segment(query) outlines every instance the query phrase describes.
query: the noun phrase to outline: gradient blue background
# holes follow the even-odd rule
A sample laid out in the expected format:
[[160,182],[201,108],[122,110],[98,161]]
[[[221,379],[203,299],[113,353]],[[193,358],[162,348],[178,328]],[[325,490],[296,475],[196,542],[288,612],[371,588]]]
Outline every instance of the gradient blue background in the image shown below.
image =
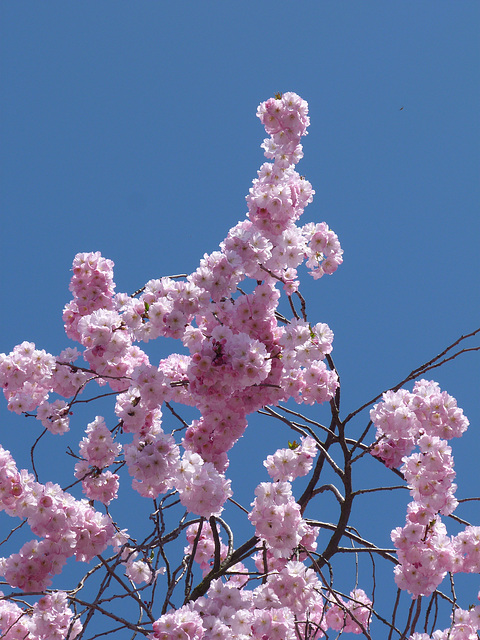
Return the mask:
[[[472,1],[351,1],[133,2],[102,0],[29,2],[5,0],[0,4],[1,112],[0,352],[26,339],[55,354],[69,344],[63,333],[61,311],[70,297],[68,286],[73,255],[81,251],[97,251],[114,260],[117,291],[133,292],[151,278],[194,270],[204,252],[211,252],[246,212],[244,198],[261,162],[264,131],[255,115],[257,104],[279,91],[295,91],[309,102],[311,123],[299,169],[312,183],[317,195],[301,221],[326,221],[340,237],[345,262],[334,276],[303,283],[310,320],[327,322],[335,333],[333,356],[342,379],[342,415],[389,387],[479,323],[478,275],[480,126],[479,44],[480,4]],[[431,375],[457,399],[472,423],[468,433],[455,447],[460,497],[478,494],[479,405],[478,400],[478,359],[471,354]],[[256,419],[232,458],[231,473],[237,498],[248,506],[256,483],[268,478],[255,465],[290,437],[282,426]],[[53,462],[59,477],[71,469],[72,461],[62,455],[68,441],[74,449],[83,429],[99,410],[88,404],[64,440],[51,436],[39,446],[44,481],[51,478]],[[403,524],[406,492],[399,508],[393,508],[391,494],[357,514],[370,538],[382,529],[381,542],[389,546],[389,528]],[[8,414],[3,402],[0,440],[28,465],[23,446],[39,433],[39,424]],[[372,482],[369,468],[357,481],[365,487]],[[478,506],[462,511],[478,523]],[[127,506],[136,514],[139,500],[132,496]],[[391,587],[391,573],[384,574],[385,591]],[[326,420],[324,407],[312,414]],[[111,408],[106,423],[113,427]],[[383,512],[385,525],[375,518]],[[364,427],[365,418],[351,429]]]

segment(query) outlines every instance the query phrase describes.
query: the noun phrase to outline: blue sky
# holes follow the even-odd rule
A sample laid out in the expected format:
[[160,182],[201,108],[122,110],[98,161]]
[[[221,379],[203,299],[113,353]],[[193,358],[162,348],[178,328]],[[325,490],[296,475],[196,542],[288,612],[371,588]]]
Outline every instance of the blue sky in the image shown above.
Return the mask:
[[[194,270],[203,254],[215,250],[228,231],[247,212],[244,198],[262,160],[263,129],[255,114],[258,103],[280,91],[295,91],[309,102],[311,123],[299,169],[317,191],[301,222],[325,220],[338,235],[345,253],[343,265],[333,277],[304,283],[310,319],[329,323],[335,334],[333,356],[342,379],[342,401],[345,414],[403,378],[411,370],[478,325],[478,237],[480,126],[479,42],[480,4],[472,1],[307,1],[220,2],[30,1],[4,0],[0,5],[1,104],[1,278],[0,351],[8,352],[24,339],[55,354],[67,345],[60,314],[69,297],[68,285],[73,257],[79,251],[98,251],[115,262],[116,291],[132,292],[150,278]],[[479,440],[478,360],[471,354],[434,374],[440,384],[459,400],[472,425],[463,442],[456,443],[458,482],[462,496],[479,493],[473,468]],[[284,444],[289,434],[276,425],[255,420],[256,433],[247,432],[231,471],[246,504],[254,486],[241,477],[246,455],[262,460],[274,444]],[[18,454],[25,439],[34,438],[36,425],[9,414],[2,405],[2,441]],[[51,439],[43,452],[49,466],[49,447],[55,447]],[[402,526],[403,510],[391,518]],[[84,420],[96,415],[91,406]],[[254,482],[268,479],[260,472]]]

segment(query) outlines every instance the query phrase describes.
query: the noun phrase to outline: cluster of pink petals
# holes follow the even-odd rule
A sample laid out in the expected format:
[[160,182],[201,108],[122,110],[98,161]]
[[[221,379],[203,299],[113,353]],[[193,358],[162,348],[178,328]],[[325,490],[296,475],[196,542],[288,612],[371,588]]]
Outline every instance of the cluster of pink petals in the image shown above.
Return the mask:
[[444,525],[438,515],[432,521],[429,513],[424,520],[424,512],[412,503],[409,507],[406,524],[403,528],[398,527],[391,532],[391,537],[397,550],[400,564],[395,567],[395,581],[400,588],[408,591],[415,598],[422,595],[430,595],[442,581],[448,571],[454,571],[454,550]]
[[67,336],[76,341],[80,341],[80,336],[77,330],[78,323],[81,318],[99,309],[113,309],[113,298],[115,286],[113,280],[113,261],[103,258],[99,252],[93,253],[80,253],[76,255],[72,266],[73,274],[69,288],[73,295],[73,300],[64,308],[63,317]]
[[[195,553],[194,560],[199,564],[204,576],[211,571],[214,562],[215,552],[215,542],[209,521],[204,521],[200,529],[200,524],[194,524],[189,526],[186,531],[186,536],[188,544],[184,549],[184,553],[188,555],[192,554],[195,547]],[[248,580],[248,574],[247,570],[242,563],[237,563],[230,568],[228,579],[228,584],[241,588]],[[227,546],[223,542],[220,535],[220,560],[222,561],[226,558],[228,550]]]
[[177,476],[180,458],[179,449],[171,435],[160,430],[151,434],[145,439],[139,440],[124,446],[125,457],[129,472],[134,477],[132,485],[143,497],[155,498],[173,487]]
[[260,104],[257,110],[257,115],[266,129],[267,134],[271,136],[271,140],[265,140],[266,156],[274,158],[282,167],[297,163],[302,156],[301,146],[299,142],[301,137],[307,134],[307,128],[310,123],[308,115],[308,103],[293,92],[288,92],[281,95],[279,94]]
[[223,398],[252,385],[256,385],[265,380],[271,369],[271,360],[264,344],[244,333],[235,333],[227,327],[219,325],[213,329],[211,336],[205,338],[200,330],[195,331],[197,339],[192,334],[188,344],[193,353],[187,374],[190,382],[191,394],[205,396],[217,395]]
[[436,631],[430,636],[425,633],[415,633],[410,636],[408,640],[478,640],[478,635],[477,633],[480,629],[480,606],[477,605],[467,610],[456,608],[452,617],[452,624],[450,628],[442,631]]
[[148,637],[158,640],[201,640],[205,632],[200,614],[187,605],[177,610],[166,614],[153,623],[153,633]]
[[372,602],[363,590],[357,588],[351,592],[349,600],[346,602],[341,598],[337,596],[334,601],[336,603],[329,607],[326,613],[326,622],[329,628],[334,630],[359,634],[369,627],[370,620],[372,613]]
[[203,461],[200,455],[186,450],[179,464],[175,481],[175,486],[179,493],[181,503],[192,513],[206,517],[220,514],[226,501],[232,494],[230,486],[231,481],[226,479],[224,475],[218,472],[212,463]]
[[401,469],[407,482],[411,488],[410,492],[416,504],[422,509],[426,510],[433,519],[437,512],[446,515],[452,514],[458,504],[453,494],[457,487],[452,481],[455,475],[451,450],[446,441],[434,436],[424,434],[418,440],[419,453],[415,453],[404,458],[404,463]]
[[75,465],[75,476],[82,480],[82,489],[87,498],[91,501],[97,500],[107,505],[118,497],[119,483],[119,475],[108,470],[104,470],[92,469],[86,461],[81,461]]
[[8,401],[8,409],[16,413],[24,413],[38,409],[36,418],[52,433],[61,435],[69,430],[69,405],[64,401],[58,399],[51,403],[47,401],[50,393],[54,392],[64,397],[72,395],[82,389],[82,385],[89,375],[67,365],[79,357],[77,349],[66,348],[57,359],[43,350],[36,349],[34,343],[24,342],[14,348],[10,354],[0,354],[0,384]]
[[8,402],[8,409],[18,414],[33,410],[46,399],[51,388],[51,379],[55,365],[55,359],[43,350],[36,350],[34,343],[24,342],[14,348],[10,354],[0,354],[0,385],[3,389]]
[[102,469],[111,465],[121,450],[121,445],[115,442],[111,432],[106,425],[103,417],[97,416],[93,422],[88,425],[86,431],[87,437],[82,439],[79,446],[80,455],[93,467]]
[[308,366],[310,363],[324,359],[326,355],[332,352],[333,332],[325,323],[318,323],[313,326],[303,320],[297,319],[293,319],[286,327],[282,328],[282,334],[277,343],[282,347],[282,357],[283,363],[286,368],[291,369],[301,366]]
[[[189,526],[186,531],[186,536],[188,544],[184,549],[184,553],[188,555],[192,554],[195,546],[195,554],[194,559],[199,565],[204,575],[210,571],[212,567],[212,562],[215,555],[215,543],[209,522],[203,522],[199,534],[199,524],[194,524]],[[228,549],[222,541],[220,552],[220,560],[223,561],[226,557]]]
[[437,382],[422,379],[416,382],[413,389],[415,410],[417,416],[425,432],[429,435],[448,440],[454,437],[461,437],[468,427],[469,423],[468,419],[464,415],[462,409],[457,406],[456,399],[451,396],[446,392],[441,390]]
[[132,375],[132,382],[128,390],[118,395],[115,410],[116,415],[121,421],[123,432],[132,433],[139,439],[150,433],[155,424],[161,425],[161,402],[171,400],[164,392],[171,388],[165,381],[165,375],[157,368],[143,363]]
[[372,453],[382,459],[389,468],[398,467],[404,456],[410,455],[421,435],[425,434],[447,440],[456,437],[460,437],[467,428],[469,423],[462,410],[457,405],[456,400],[447,393],[441,391],[437,383],[432,381],[421,380],[416,382],[412,392],[402,389],[396,392],[388,391],[383,394],[383,401],[373,407],[370,413],[370,417],[377,429],[377,438],[378,442]]
[[395,581],[400,588],[408,590],[415,597],[431,594],[443,580],[447,572],[456,573],[480,573],[480,527],[470,525],[455,536],[448,536],[446,528],[438,514],[433,517],[429,509],[412,502],[409,506],[405,526],[394,529],[390,535],[397,550],[400,563],[395,569]]
[[270,239],[280,235],[301,216],[306,205],[312,201],[314,193],[310,183],[294,170],[294,166],[302,157],[302,147],[299,142],[301,137],[306,135],[309,123],[307,103],[294,93],[287,93],[260,104],[257,114],[270,137],[263,142],[266,157],[273,159],[274,163],[265,163],[260,170],[247,198],[250,219],[258,230]]
[[480,527],[468,525],[464,530],[452,538],[452,544],[454,551],[454,567],[453,571],[457,572],[474,573],[480,573]]
[[204,254],[204,256],[200,261],[200,265],[197,269],[188,279],[192,284],[208,293],[208,297],[218,303],[222,298],[228,297],[235,291],[238,284],[243,278],[241,265],[241,261],[235,253],[231,252],[214,251],[210,254]]
[[300,387],[301,399],[305,404],[313,405],[314,404],[322,404],[328,401],[334,397],[335,392],[339,385],[338,378],[336,372],[327,368],[324,362],[318,361],[313,363],[302,372],[302,383]]
[[370,418],[377,429],[377,442],[372,451],[373,455],[382,459],[387,467],[391,468],[399,466],[404,456],[409,455],[415,446],[415,439],[420,429],[420,423],[413,408],[413,394],[401,388],[398,392],[388,391],[383,394],[382,402],[374,406],[370,413]]
[[69,430],[69,413],[70,409],[68,403],[62,400],[58,399],[51,403],[45,400],[38,406],[36,418],[41,421],[42,425],[46,428],[53,434],[62,435]]
[[[294,640],[297,636],[295,615],[289,607],[283,606],[270,585],[263,585],[253,591],[240,590],[230,583],[223,584],[219,579],[212,582],[206,597],[202,597],[174,612],[167,613],[154,623],[151,639],[172,640],[181,637],[190,640],[213,638],[227,639],[233,637],[239,640]],[[317,594],[317,600],[322,611],[321,596]],[[308,599],[308,591],[305,590],[304,600]],[[323,634],[319,625],[319,637]],[[300,579],[297,584],[305,582]]]
[[258,178],[254,180],[247,199],[247,204],[249,211],[249,218],[256,228],[268,238],[273,239],[281,234],[303,214],[304,209],[313,199],[314,192],[309,182],[303,178],[291,167],[281,167],[277,164],[265,163],[258,173]]
[[200,288],[193,283],[191,276],[188,282],[180,281],[165,277],[148,281],[140,298],[136,299],[124,294],[118,294],[115,298],[115,308],[121,315],[123,322],[136,340],[147,342],[160,336],[174,338],[182,338],[184,327],[192,321],[196,313],[203,307],[209,303],[210,297],[205,288]]
[[126,566],[125,573],[129,580],[135,584],[150,583],[159,575],[165,573],[166,570],[164,566],[158,570],[154,570],[150,561],[142,558],[138,558],[139,554],[138,552],[126,546],[125,546],[122,553],[123,564]]
[[64,491],[57,485],[50,483],[43,485],[35,481],[32,475],[23,470],[19,472],[9,452],[0,447],[0,510],[4,510],[10,515],[26,519],[33,533],[42,539],[25,543],[19,552],[8,557],[0,559],[0,572],[12,587],[18,587],[26,591],[41,591],[51,583],[51,576],[60,573],[68,557],[75,556],[77,560],[88,562],[112,543],[115,529],[110,518],[94,510],[86,500],[78,501]]
[[[400,588],[408,590],[415,597],[432,594],[448,572],[462,571],[462,556],[440,519],[440,514],[449,515],[456,509],[453,458],[446,439],[461,436],[468,426],[468,421],[454,399],[445,392],[441,392],[437,383],[424,380],[417,381],[412,392],[404,390],[384,393],[383,401],[372,409],[370,416],[377,429],[377,443],[372,453],[380,458],[391,468],[403,461],[401,469],[409,486],[414,501],[409,505],[405,526],[392,531],[391,537],[398,551],[399,564],[395,569],[395,580]],[[419,453],[411,453],[417,445]]]
[[14,460],[9,451],[4,449],[0,444],[0,510],[4,510],[13,515],[18,501],[24,492],[24,474],[19,473]]
[[278,343],[282,350],[282,364],[284,369],[282,379],[282,385],[296,401],[308,404],[322,403],[332,398],[338,386],[338,378],[335,372],[327,368],[323,360],[332,350],[333,333],[326,323],[318,323],[312,326],[302,320],[295,319],[287,327],[283,328]]
[[93,376],[87,371],[83,371],[79,369],[73,364],[77,361],[81,353],[77,348],[67,347],[60,354],[56,359],[56,365],[53,371],[52,380],[52,391],[57,394],[66,398],[70,397],[83,390],[83,385]]
[[[262,270],[260,265],[270,268],[281,267],[285,256],[285,250],[283,246],[292,244],[294,248],[298,246],[299,242],[290,242],[287,232],[278,238],[275,245],[257,229],[251,221],[243,220],[229,230],[227,237],[220,244],[221,252],[227,256],[232,256],[232,261],[241,262],[244,275],[255,280],[263,280],[266,272]],[[295,261],[295,267],[302,262],[303,256]],[[274,253],[276,258],[272,264],[270,261]],[[297,227],[289,229],[290,233]]]
[[271,573],[265,585],[256,591],[253,602],[267,599],[267,590],[270,594],[269,597],[270,601],[280,607],[286,607],[301,619],[305,612],[316,610],[317,614],[321,612],[323,601],[319,596],[322,592],[322,585],[315,571],[306,567],[304,563],[294,560],[289,560],[282,569]]
[[75,477],[82,480],[83,491],[89,500],[98,500],[104,504],[108,504],[117,497],[119,485],[119,476],[107,469],[114,461],[121,450],[121,445],[115,442],[102,417],[97,416],[95,420],[86,427],[87,436],[80,444],[80,455],[84,458],[75,465]]
[[255,490],[256,497],[252,505],[252,509],[249,515],[249,519],[256,528],[256,535],[266,542],[272,553],[276,557],[289,557],[295,547],[297,547],[306,531],[306,524],[301,515],[300,508],[293,495],[290,483],[285,481],[270,483],[261,483]]
[[311,269],[310,274],[314,279],[318,279],[326,274],[330,275],[334,273],[338,267],[343,261],[343,254],[338,237],[328,226],[325,222],[315,224],[313,223],[307,223],[302,230],[307,243],[306,253],[308,258],[306,266]]
[[236,406],[220,406],[216,408],[215,403],[209,403],[209,406],[204,406],[202,419],[192,421],[186,433],[182,444],[187,449],[199,453],[205,461],[213,463],[217,471],[224,472],[228,466],[227,452],[242,435],[247,425],[245,408],[238,401],[238,396],[231,399]]
[[[274,554],[274,550],[267,546],[266,549],[262,546],[253,557],[256,567],[259,572],[266,573],[269,571],[281,571],[286,565],[289,560],[289,556],[283,557]],[[305,525],[304,532],[297,546],[294,551],[296,559],[303,562],[311,559],[311,554],[315,552],[317,548],[317,540],[319,533],[319,528],[310,526],[307,522]]]
[[306,476],[312,467],[314,459],[318,452],[316,442],[311,436],[301,438],[301,444],[294,443],[290,445],[288,449],[279,449],[273,455],[269,455],[263,464],[274,481],[292,481],[296,478]]
[[149,636],[152,640],[175,640],[179,638],[190,640],[235,638],[239,640],[291,640],[308,637],[313,640],[323,637],[329,627],[337,631],[360,633],[369,626],[372,603],[361,589],[353,590],[347,603],[337,596],[335,604],[326,609],[329,599],[316,573],[301,562],[291,560],[281,569],[270,573],[265,582],[250,591],[239,589],[230,581],[224,583],[220,580],[213,580],[206,596],[164,615],[153,624],[154,633]]
[[[93,370],[101,376],[108,376],[111,388],[117,391],[125,389],[128,385],[124,378],[129,377],[135,368],[148,361],[146,354],[140,349],[132,344],[132,337],[127,328],[123,325],[121,316],[115,310],[99,309],[88,315],[83,316],[78,323],[78,331],[81,344],[86,347],[83,356]],[[105,384],[104,378],[100,377],[97,381],[101,384]]]
[[78,619],[72,622],[73,612],[68,606],[67,594],[60,590],[44,596],[29,609],[23,609],[13,602],[1,599],[4,593],[0,592],[0,625],[1,637],[5,640],[63,640],[69,631],[69,636],[72,640],[78,636],[83,627]]

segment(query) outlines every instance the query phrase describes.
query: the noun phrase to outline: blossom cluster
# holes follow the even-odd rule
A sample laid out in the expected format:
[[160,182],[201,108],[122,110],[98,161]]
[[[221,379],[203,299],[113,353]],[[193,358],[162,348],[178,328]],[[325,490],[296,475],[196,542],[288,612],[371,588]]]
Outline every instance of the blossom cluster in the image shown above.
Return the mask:
[[291,560],[281,570],[272,572],[263,584],[250,591],[238,589],[232,582],[223,583],[219,580],[213,580],[206,596],[164,615],[153,624],[152,640],[173,640],[179,637],[195,640],[232,637],[241,640],[293,640],[298,637],[321,638],[329,628],[359,633],[369,625],[372,603],[361,589],[357,589],[351,592],[348,604],[337,596],[333,605],[326,609],[327,597],[320,581],[315,572],[300,562]]
[[329,628],[338,631],[349,632],[357,634],[368,628],[370,623],[372,602],[362,589],[355,589],[350,594],[349,600],[346,603],[343,598],[336,596],[333,606],[328,609],[326,615],[326,622]]
[[[424,380],[416,382],[412,393],[405,390],[385,392],[382,403],[375,405],[371,412],[371,418],[377,429],[377,443],[372,452],[390,467],[396,466],[403,460],[402,470],[414,501],[409,504],[405,526],[394,529],[391,536],[397,550],[400,563],[395,569],[395,579],[399,587],[407,590],[415,597],[432,594],[448,572],[462,571],[460,557],[453,538],[449,537],[439,515],[451,515],[458,503],[454,495],[456,486],[453,482],[455,475],[451,450],[446,439],[461,436],[468,426],[468,421],[454,399],[445,392],[441,392],[437,383]],[[417,445],[419,453],[411,453]]]
[[407,522],[403,528],[399,527],[393,530],[391,536],[397,550],[400,563],[395,569],[395,580],[400,588],[408,590],[415,597],[422,595],[430,595],[444,578],[447,572],[456,573],[480,573],[480,526],[468,526],[455,536],[448,536],[446,528],[438,514],[429,522],[429,515],[414,503],[408,505]]
[[318,450],[314,438],[309,436],[301,438],[301,445],[295,442],[290,444],[289,449],[280,449],[274,454],[268,456],[263,464],[274,481],[293,481],[295,478],[307,475],[313,466],[313,462]]
[[372,453],[382,459],[389,468],[398,467],[404,456],[409,455],[414,448],[420,436],[424,434],[448,440],[454,437],[459,437],[465,432],[469,423],[461,408],[457,407],[456,400],[446,392],[442,392],[436,382],[423,380],[416,381],[412,392],[402,389],[396,392],[388,391],[383,395],[383,401],[375,406],[371,411],[370,417],[377,429],[377,443]]
[[68,348],[61,352],[58,359],[44,351],[35,348],[35,344],[26,341],[14,348],[10,354],[0,354],[0,385],[8,402],[8,409],[18,414],[32,411],[38,408],[36,418],[41,421],[43,426],[55,434],[62,434],[69,430],[69,406],[64,400],[56,400],[52,403],[47,402],[50,393],[54,392],[62,396],[67,397],[82,390],[82,386],[88,376],[74,367],[73,369],[67,364],[79,358],[79,353],[77,349]]
[[[203,522],[201,525],[197,524],[190,525],[186,531],[186,536],[188,544],[184,549],[185,555],[191,555],[195,548],[194,560],[199,564],[204,576],[212,569],[216,553],[215,541],[211,527],[210,522]],[[227,577],[229,585],[234,585],[240,588],[244,586],[248,580],[248,575],[247,568],[240,562],[232,566]],[[220,535],[218,535],[220,546],[219,557],[221,562],[226,559],[228,551],[228,547],[224,544]]]
[[272,483],[261,483],[255,490],[256,498],[252,504],[253,508],[249,515],[249,519],[256,528],[256,535],[266,542],[275,557],[289,557],[294,548],[298,546],[303,536],[307,532],[306,525],[300,513],[300,508],[293,495],[290,482],[279,481]]
[[451,627],[442,631],[434,631],[431,637],[425,633],[415,633],[409,637],[409,640],[478,640],[478,635],[477,633],[480,629],[480,606],[472,606],[468,611],[457,607],[452,615],[452,623]]
[[139,552],[125,544],[123,547],[121,557],[126,568],[125,574],[132,583],[136,584],[140,584],[144,582],[148,584],[153,582],[157,576],[162,574],[166,571],[165,567],[161,567],[160,569],[154,570],[152,566],[151,559],[144,556],[139,558]]
[[44,596],[29,609],[23,609],[13,602],[1,599],[4,593],[0,592],[0,629],[4,631],[2,638],[8,640],[63,640],[69,631],[69,636],[72,640],[78,636],[82,630],[82,625],[78,619],[72,621],[73,612],[67,605],[67,593],[56,591]]
[[189,510],[201,516],[208,517],[212,515],[221,513],[224,503],[233,494],[230,487],[231,481],[217,471],[212,463],[203,461],[200,455],[187,450],[183,456],[178,468],[176,479],[176,487],[179,493],[181,503]]
[[[267,554],[264,549],[258,555],[256,563],[260,571],[266,571],[266,579],[263,584],[250,591],[241,589],[248,581],[248,573],[241,563],[232,566],[226,577],[228,581],[214,580],[205,596],[163,616],[154,623],[151,639],[172,640],[180,636],[192,638],[234,637],[240,640],[254,639],[263,640],[304,637],[321,638],[328,628],[359,633],[369,626],[372,603],[361,589],[353,590],[347,603],[340,596],[330,597],[315,572],[302,562],[307,556],[299,551],[304,547],[314,551],[316,535],[300,515],[299,505],[294,501],[290,482],[277,479],[272,483],[261,483],[256,491],[256,499],[249,517],[256,526],[256,535],[267,542]],[[186,532],[188,544],[184,550],[188,557],[192,552],[204,575],[211,571],[216,552],[220,563],[227,558],[228,549],[221,539],[215,542],[210,523],[204,521],[189,526]],[[265,465],[272,475],[285,475],[297,477],[311,467],[317,451],[314,438],[304,437],[300,445],[278,451],[265,461]],[[285,454],[288,450],[293,456],[284,467]],[[290,560],[294,547],[299,547],[296,560]]]
[[50,382],[55,365],[55,359],[43,350],[36,349],[34,343],[24,342],[14,348],[10,354],[0,354],[0,385],[3,389],[8,402],[8,409],[18,414],[36,409],[46,398],[50,389]]
[[421,510],[415,508],[415,502],[409,505],[406,524],[403,528],[398,527],[392,531],[391,536],[393,542],[398,551],[398,557],[400,564],[395,567],[395,581],[400,588],[408,591],[415,598],[422,595],[430,595],[442,581],[448,571],[452,571],[454,562],[453,549],[445,527],[439,516],[429,522],[419,523],[418,519],[422,516]]
[[78,323],[81,318],[99,309],[112,309],[112,297],[115,287],[113,280],[113,262],[102,257],[98,251],[94,253],[80,253],[76,255],[72,268],[73,274],[69,288],[73,295],[73,299],[64,309],[63,318],[67,336],[76,341],[80,341],[80,335],[78,331]]
[[102,514],[91,507],[86,500],[77,500],[63,490],[57,485],[49,482],[44,485],[35,481],[33,476],[24,470],[19,472],[9,451],[5,450],[0,446],[0,510],[4,510],[10,515],[26,519],[33,533],[40,538],[25,543],[19,551],[6,558],[0,558],[0,573],[11,586],[20,588],[27,592],[40,591],[50,585],[52,576],[61,572],[68,557],[75,556],[77,560],[88,562],[112,543],[116,532],[110,517]]
[[[210,523],[202,522],[201,525],[197,524],[190,525],[186,531],[186,536],[188,544],[184,549],[185,555],[191,555],[195,549],[194,559],[199,565],[204,575],[210,571],[215,554],[215,543]],[[222,540],[220,546],[220,561],[225,560],[228,549]]]
[[129,472],[134,478],[132,485],[141,496],[153,498],[173,487],[174,480],[179,464],[179,449],[174,440],[173,436],[164,433],[161,428],[155,433],[150,433],[147,437],[124,446],[125,458]]
[[75,477],[81,479],[84,493],[91,500],[98,500],[104,504],[108,504],[117,497],[119,485],[119,476],[106,468],[111,465],[121,450],[121,445],[115,442],[102,417],[97,416],[95,420],[86,427],[87,437],[81,441],[79,449],[83,459],[75,465]]

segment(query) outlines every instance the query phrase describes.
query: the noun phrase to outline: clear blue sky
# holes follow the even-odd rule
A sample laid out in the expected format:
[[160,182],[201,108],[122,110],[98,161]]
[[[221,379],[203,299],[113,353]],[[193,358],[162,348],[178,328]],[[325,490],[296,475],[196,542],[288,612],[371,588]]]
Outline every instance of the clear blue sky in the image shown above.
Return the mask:
[[[203,253],[215,250],[230,228],[246,215],[245,196],[262,160],[263,129],[255,114],[257,104],[279,91],[295,91],[309,102],[311,123],[299,169],[312,183],[317,195],[301,221],[326,221],[339,236],[344,250],[344,263],[335,275],[304,287],[310,319],[329,323],[335,334],[333,356],[342,378],[344,413],[402,379],[409,371],[479,324],[479,210],[480,4],[475,1],[285,1],[199,2],[5,0],[0,4],[1,122],[0,351],[8,352],[24,339],[56,354],[69,343],[62,332],[61,312],[68,299],[69,268],[77,251],[98,251],[115,262],[117,291],[132,292],[150,278],[194,270]],[[461,496],[478,494],[478,473],[472,469],[479,447],[478,360],[470,355],[434,375],[458,401],[473,424],[463,443],[458,442],[457,470]],[[247,505],[254,485],[239,478],[246,449],[262,460],[276,441],[284,444],[289,434],[274,425],[255,422],[259,431],[246,435],[232,472]],[[3,402],[1,440],[15,452],[36,433],[37,424],[8,414]],[[391,518],[402,526],[403,510]],[[261,471],[255,482],[267,479]]]

